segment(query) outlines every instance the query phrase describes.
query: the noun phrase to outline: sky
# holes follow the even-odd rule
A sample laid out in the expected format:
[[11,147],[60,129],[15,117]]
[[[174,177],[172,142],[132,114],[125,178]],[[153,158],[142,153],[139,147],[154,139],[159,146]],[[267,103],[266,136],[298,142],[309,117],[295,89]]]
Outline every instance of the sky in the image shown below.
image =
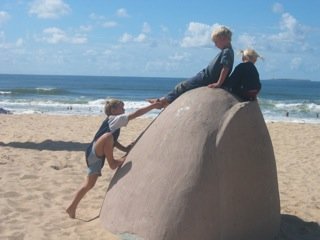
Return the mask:
[[264,58],[256,63],[261,79],[286,78],[320,81],[320,22],[318,17],[320,6],[320,0],[284,0],[280,1],[260,0],[245,0],[241,1],[229,0],[219,1],[209,0],[72,0],[0,0],[0,74],[31,74],[125,76],[190,78],[207,66],[220,50],[215,47],[210,38],[213,28],[222,25],[226,26],[233,31],[232,43],[235,53],[235,67],[241,60],[240,49],[253,48]]

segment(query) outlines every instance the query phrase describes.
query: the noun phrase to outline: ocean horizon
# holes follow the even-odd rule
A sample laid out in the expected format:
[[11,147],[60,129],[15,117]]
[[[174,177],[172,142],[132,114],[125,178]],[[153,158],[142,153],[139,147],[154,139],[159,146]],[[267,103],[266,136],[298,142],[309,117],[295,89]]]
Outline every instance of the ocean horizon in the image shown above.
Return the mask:
[[[126,111],[131,112],[138,108],[147,105],[146,99],[161,97],[174,88],[177,83],[181,82],[184,78],[140,77],[102,76],[46,75],[10,74],[0,74],[0,108],[5,109],[14,114],[38,114],[61,115],[103,115],[103,107],[105,99],[114,98],[124,100]],[[320,81],[315,81],[295,79],[267,79],[262,81],[262,89],[259,95],[258,99],[261,110],[266,121],[300,122],[315,123],[320,123]],[[160,110],[154,110],[144,116],[154,118],[159,114]]]

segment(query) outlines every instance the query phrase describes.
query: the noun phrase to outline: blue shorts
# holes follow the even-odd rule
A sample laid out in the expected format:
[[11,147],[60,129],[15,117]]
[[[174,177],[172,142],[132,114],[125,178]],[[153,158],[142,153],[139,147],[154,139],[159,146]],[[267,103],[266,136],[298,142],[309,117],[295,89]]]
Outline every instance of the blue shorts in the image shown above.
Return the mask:
[[87,159],[88,166],[87,170],[88,176],[95,174],[99,176],[101,176],[101,170],[103,166],[104,156],[103,158],[99,158],[96,154],[95,151],[95,143],[93,143],[91,150]]

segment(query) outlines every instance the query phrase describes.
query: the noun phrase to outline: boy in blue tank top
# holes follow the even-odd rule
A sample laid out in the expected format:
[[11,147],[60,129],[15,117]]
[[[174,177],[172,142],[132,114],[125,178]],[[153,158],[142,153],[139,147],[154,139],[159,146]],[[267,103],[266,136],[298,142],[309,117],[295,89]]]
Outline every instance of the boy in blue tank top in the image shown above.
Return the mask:
[[103,167],[106,158],[109,167],[113,170],[121,166],[125,160],[126,156],[122,157],[119,159],[115,159],[113,153],[114,147],[124,152],[128,153],[134,144],[124,146],[117,141],[120,134],[120,128],[126,126],[130,120],[134,119],[154,109],[161,109],[161,104],[157,102],[141,108],[132,113],[125,114],[124,103],[119,100],[113,99],[106,102],[104,111],[107,117],[103,122],[94,137],[92,141],[86,150],[86,159],[88,175],[82,186],[80,188],[76,193],[71,203],[66,210],[66,211],[71,218],[75,218],[77,206],[81,200],[89,190],[93,188],[99,176],[101,176],[101,170]]

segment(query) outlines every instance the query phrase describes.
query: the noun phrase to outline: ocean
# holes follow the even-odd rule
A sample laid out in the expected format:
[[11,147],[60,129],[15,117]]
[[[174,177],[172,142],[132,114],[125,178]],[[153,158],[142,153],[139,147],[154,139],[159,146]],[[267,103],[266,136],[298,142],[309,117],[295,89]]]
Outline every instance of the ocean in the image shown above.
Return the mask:
[[[67,76],[45,75],[20,75],[0,74],[0,108],[8,110],[15,114],[32,114],[36,113],[47,114],[84,115],[102,115],[104,100],[110,98],[117,98],[123,100],[125,104],[126,111],[131,112],[138,108],[147,105],[145,99],[161,97],[173,88],[176,84],[185,79],[179,78],[139,77],[88,76]],[[262,89],[259,95],[259,102],[265,121],[301,122],[314,123],[320,123],[320,81],[297,80],[283,79],[274,79],[272,80],[262,80]],[[153,110],[145,116],[150,117],[156,117],[160,110]]]

